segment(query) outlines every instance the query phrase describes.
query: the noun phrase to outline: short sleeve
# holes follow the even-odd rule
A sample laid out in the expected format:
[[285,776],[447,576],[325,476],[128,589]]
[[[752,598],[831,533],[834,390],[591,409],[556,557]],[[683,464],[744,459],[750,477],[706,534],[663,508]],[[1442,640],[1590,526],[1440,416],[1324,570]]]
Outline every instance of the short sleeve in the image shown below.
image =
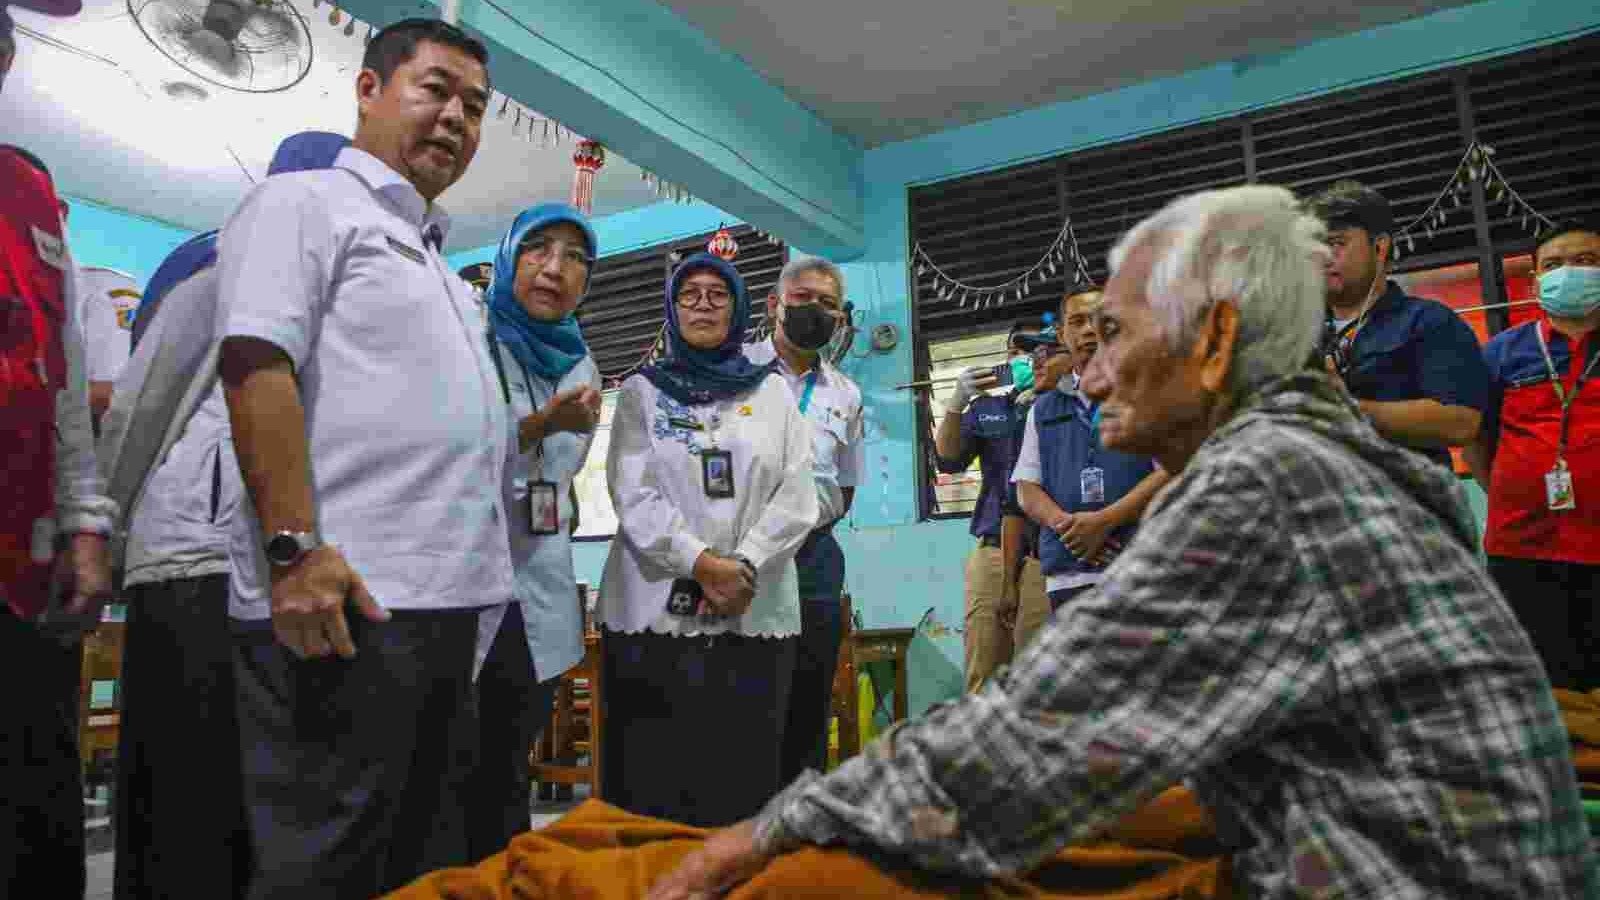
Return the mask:
[[333,213],[305,178],[280,177],[267,180],[250,194],[223,229],[218,244],[218,299],[219,337],[255,337],[280,347],[299,371],[306,362],[326,294],[332,280],[336,250]]
[[96,279],[86,279],[94,282],[91,294],[84,299],[83,309],[86,371],[89,382],[115,382],[130,354],[130,335],[131,315],[138,298],[138,291],[130,286],[107,287]]
[[1487,408],[1489,397],[1489,375],[1482,350],[1472,329],[1452,311],[1441,305],[1429,317],[1420,341],[1419,378],[1421,395],[1447,406],[1464,406],[1483,412]]

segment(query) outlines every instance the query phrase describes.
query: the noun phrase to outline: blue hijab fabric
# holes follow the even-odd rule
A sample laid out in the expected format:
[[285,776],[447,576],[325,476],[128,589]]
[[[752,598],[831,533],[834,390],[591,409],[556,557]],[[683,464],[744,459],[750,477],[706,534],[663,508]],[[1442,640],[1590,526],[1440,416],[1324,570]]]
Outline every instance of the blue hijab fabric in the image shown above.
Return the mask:
[[[732,264],[708,253],[698,253],[688,258],[673,272],[666,289],[665,312],[667,327],[667,355],[641,371],[657,388],[677,402],[687,405],[703,404],[732,398],[752,391],[773,370],[773,364],[756,365],[743,354],[743,341],[749,318],[751,302],[742,278]],[[680,285],[690,274],[708,270],[722,278],[733,295],[731,321],[727,336],[719,347],[709,350],[696,349],[688,345],[682,336],[675,299]]]
[[556,322],[544,322],[531,317],[517,300],[514,293],[515,274],[522,244],[533,232],[564,222],[574,224],[582,233],[591,259],[597,256],[597,238],[587,218],[578,209],[562,203],[546,203],[531,207],[518,215],[501,241],[495,258],[493,276],[486,292],[491,325],[496,338],[528,373],[550,381],[559,381],[589,353],[575,315],[570,313]]

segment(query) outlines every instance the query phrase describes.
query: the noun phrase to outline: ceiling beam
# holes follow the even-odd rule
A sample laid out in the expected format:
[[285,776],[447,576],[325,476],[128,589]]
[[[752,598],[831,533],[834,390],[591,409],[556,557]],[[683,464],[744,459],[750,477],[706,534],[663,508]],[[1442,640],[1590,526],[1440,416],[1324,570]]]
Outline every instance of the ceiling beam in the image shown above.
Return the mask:
[[[862,148],[666,8],[648,0],[461,0],[460,25],[484,39],[490,51],[493,88],[599,142],[636,164],[688,189],[694,196],[810,252],[844,261],[863,249]],[[438,16],[438,7],[418,0],[396,5],[371,0],[348,0],[340,6],[378,28],[409,16]]]

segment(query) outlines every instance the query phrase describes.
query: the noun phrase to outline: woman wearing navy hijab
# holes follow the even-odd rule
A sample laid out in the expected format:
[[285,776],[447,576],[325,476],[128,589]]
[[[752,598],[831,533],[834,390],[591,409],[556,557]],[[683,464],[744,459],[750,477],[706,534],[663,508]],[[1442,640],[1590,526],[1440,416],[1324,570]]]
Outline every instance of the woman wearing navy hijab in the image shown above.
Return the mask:
[[670,278],[665,297],[666,357],[623,382],[612,423],[607,464],[608,486],[618,522],[600,591],[607,726],[601,761],[603,799],[634,812],[702,826],[728,825],[753,814],[780,788],[783,727],[800,625],[795,552],[819,518],[807,426],[785,381],[768,366],[753,365],[741,352],[751,305],[742,279],[729,262],[701,253],[683,262]]
[[535,206],[518,215],[500,243],[486,295],[495,363],[516,434],[504,481],[515,577],[513,602],[485,613],[480,620],[480,648],[488,647],[478,679],[480,758],[468,785],[468,841],[472,858],[480,859],[503,849],[515,835],[528,830],[531,773],[527,754],[548,714],[557,677],[580,661],[583,651],[582,620],[577,604],[569,530],[576,512],[570,487],[589,450],[601,403],[599,373],[580,332],[575,311],[589,285],[598,246],[588,219],[569,205],[552,203]]

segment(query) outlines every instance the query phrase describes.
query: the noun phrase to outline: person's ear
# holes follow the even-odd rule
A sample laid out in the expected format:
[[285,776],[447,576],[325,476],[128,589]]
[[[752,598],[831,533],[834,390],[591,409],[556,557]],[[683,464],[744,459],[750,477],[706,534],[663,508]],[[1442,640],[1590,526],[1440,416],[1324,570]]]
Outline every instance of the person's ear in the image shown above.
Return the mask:
[[1201,385],[1209,392],[1219,393],[1226,387],[1232,369],[1239,324],[1239,310],[1233,300],[1220,300],[1212,304],[1206,316],[1195,350],[1200,360]]
[[1387,262],[1391,257],[1394,244],[1394,239],[1392,235],[1386,233],[1378,236],[1374,241],[1374,250],[1377,261],[1381,264]]
[[363,69],[358,75],[356,83],[356,96],[358,104],[358,114],[364,117],[372,105],[376,103],[383,90],[383,81],[375,70],[369,69]]

